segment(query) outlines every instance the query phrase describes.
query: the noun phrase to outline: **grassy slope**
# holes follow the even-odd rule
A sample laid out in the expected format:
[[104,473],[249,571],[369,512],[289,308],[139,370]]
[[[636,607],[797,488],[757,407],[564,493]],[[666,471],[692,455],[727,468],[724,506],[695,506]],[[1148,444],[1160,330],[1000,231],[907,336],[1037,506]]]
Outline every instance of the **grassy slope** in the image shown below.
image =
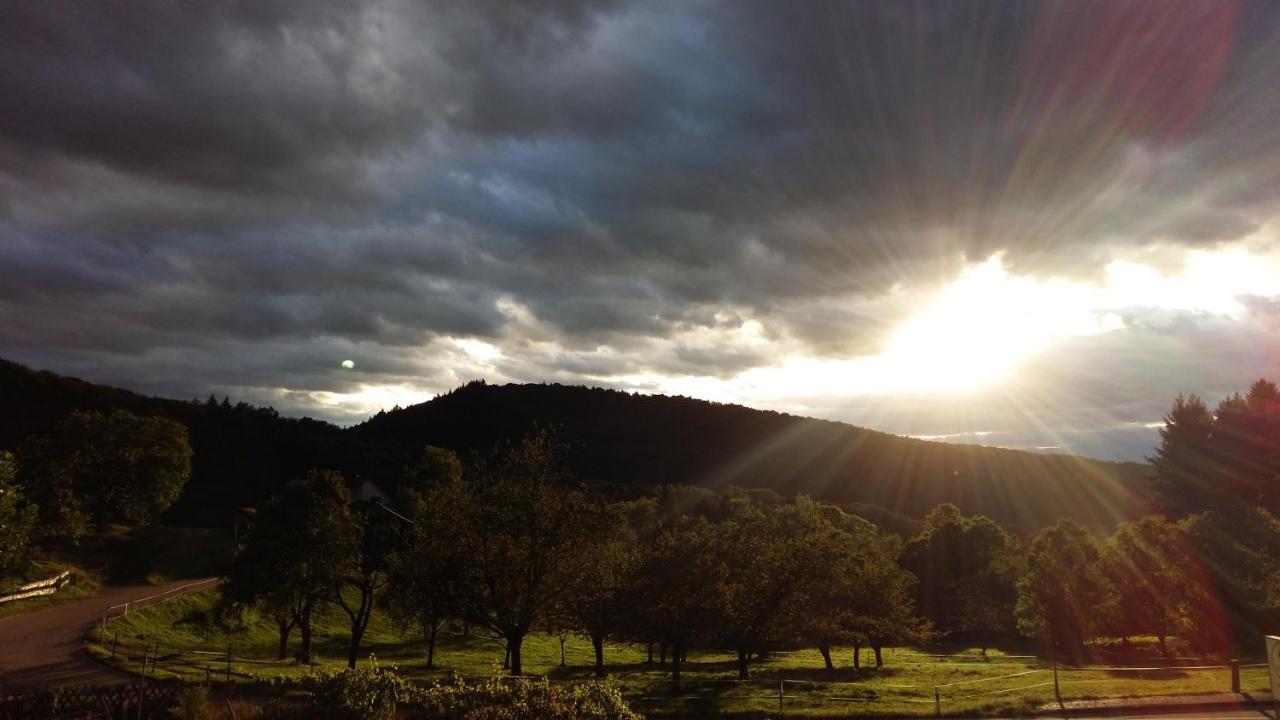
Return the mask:
[[[1030,660],[993,653],[985,663],[970,651],[940,658],[906,648],[887,650],[884,669],[852,670],[849,649],[838,651],[838,670],[825,671],[815,650],[779,654],[769,661],[753,663],[751,682],[737,682],[731,656],[717,653],[691,653],[684,691],[673,697],[667,690],[667,675],[646,666],[643,648],[617,644],[606,649],[608,670],[637,708],[652,715],[724,713],[746,717],[766,716],[777,712],[779,682],[785,680],[786,714],[816,717],[847,715],[933,715],[933,686],[964,682],[940,689],[946,715],[1022,713],[1053,700],[1052,673]],[[158,643],[161,660],[156,675],[202,679],[207,665],[217,675],[226,671],[225,656],[189,654],[192,649],[224,654],[230,642],[233,678],[242,681],[300,676],[309,669],[274,661],[276,635],[269,623],[257,621],[229,634],[207,619],[217,595],[213,591],[184,596],[113,621],[106,638],[90,637],[90,652],[112,664],[140,673],[144,646]],[[393,665],[408,676],[424,680],[451,672],[484,677],[498,671],[504,651],[499,643],[479,635],[444,634],[437,649],[438,670],[426,671],[421,640],[403,637],[381,617],[375,616],[361,660],[374,656],[382,665]],[[1230,687],[1228,670],[1165,670],[1141,673],[1086,669],[1061,672],[1063,699],[1224,692]],[[559,642],[554,636],[534,635],[524,645],[526,672],[558,680],[590,678],[592,657],[588,641],[572,636],[566,644],[567,667],[559,667]],[[317,626],[317,667],[337,668],[345,665],[345,616],[330,613]],[[1266,668],[1244,670],[1243,681],[1245,691],[1266,691]],[[1016,673],[1028,674],[993,681],[965,682]],[[109,657],[112,639],[117,641],[116,657]]]

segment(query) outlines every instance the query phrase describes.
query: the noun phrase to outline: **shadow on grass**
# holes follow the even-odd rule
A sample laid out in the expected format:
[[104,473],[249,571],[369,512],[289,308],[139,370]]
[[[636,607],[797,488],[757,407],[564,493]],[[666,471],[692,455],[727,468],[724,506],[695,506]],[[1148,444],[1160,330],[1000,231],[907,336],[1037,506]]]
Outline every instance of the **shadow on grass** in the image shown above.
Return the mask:
[[1174,667],[1145,670],[1105,670],[1106,676],[1119,679],[1142,680],[1176,680],[1189,678],[1191,674]]

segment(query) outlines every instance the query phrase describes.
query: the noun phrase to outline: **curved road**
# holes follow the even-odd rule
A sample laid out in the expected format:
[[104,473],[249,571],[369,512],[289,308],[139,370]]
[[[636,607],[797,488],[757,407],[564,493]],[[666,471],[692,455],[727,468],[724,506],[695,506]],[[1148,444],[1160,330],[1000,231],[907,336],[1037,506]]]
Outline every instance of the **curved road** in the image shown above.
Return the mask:
[[[0,694],[36,687],[114,684],[133,681],[136,677],[95,662],[84,650],[82,640],[108,607],[138,600],[202,581],[196,579],[177,581],[157,586],[105,586],[93,597],[63,603],[35,611],[13,615],[0,619]],[[191,590],[203,589],[209,585],[202,585]]]

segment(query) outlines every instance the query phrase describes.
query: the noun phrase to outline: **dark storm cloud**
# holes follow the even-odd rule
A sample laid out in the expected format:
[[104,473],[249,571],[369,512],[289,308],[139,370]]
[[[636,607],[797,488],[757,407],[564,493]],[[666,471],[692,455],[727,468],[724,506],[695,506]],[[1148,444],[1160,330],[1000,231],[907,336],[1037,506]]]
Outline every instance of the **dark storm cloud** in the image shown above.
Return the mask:
[[[1280,201],[1280,58],[1276,7],[1268,3],[702,3],[365,3],[12,3],[0,10],[0,345],[16,358],[170,393],[189,394],[195,376],[208,386],[340,390],[375,381],[450,382],[445,337],[480,337],[505,349],[506,379],[569,379],[655,371],[722,376],[769,360],[766,349],[716,339],[749,318],[760,321],[765,339],[819,356],[874,352],[899,317],[861,306],[894,288],[935,287],[968,261],[1000,252],[1019,273],[1096,273],[1116,248],[1168,244],[1204,247],[1234,241],[1274,218]],[[357,375],[338,373],[333,358],[355,348],[375,359]]]

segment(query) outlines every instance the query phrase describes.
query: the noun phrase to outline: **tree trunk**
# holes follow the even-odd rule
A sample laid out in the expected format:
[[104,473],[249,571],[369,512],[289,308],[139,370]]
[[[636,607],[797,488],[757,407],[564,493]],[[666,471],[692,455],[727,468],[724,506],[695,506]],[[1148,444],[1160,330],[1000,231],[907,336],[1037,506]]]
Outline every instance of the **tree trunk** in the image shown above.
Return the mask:
[[502,668],[504,670],[509,670],[510,666],[511,654],[509,643],[505,648],[504,657]]
[[818,648],[823,658],[827,670],[834,670],[834,665],[831,657],[830,644],[826,642],[818,643]]
[[592,634],[591,639],[595,655],[595,673],[596,677],[604,677],[605,673],[603,649],[603,634]]
[[303,664],[310,664],[312,657],[311,653],[312,633],[311,616],[317,599],[313,597],[305,600],[297,617],[297,624],[300,630],[300,647],[298,655],[299,662]]
[[861,643],[857,642],[854,642],[853,647],[853,667],[856,669],[861,669],[860,658]]
[[300,663],[308,665],[311,661],[311,643],[312,637],[310,621],[309,618],[299,622],[300,636],[300,648],[297,656]]
[[873,644],[872,648],[874,652],[875,662],[876,667],[879,668],[883,666],[882,651],[882,646],[879,644]]
[[1166,635],[1163,633],[1157,635],[1159,649],[1163,658],[1168,659],[1169,657],[1169,651],[1167,646]]
[[563,636],[559,636],[560,660],[559,667],[566,667],[565,653],[565,649],[566,637],[562,635]]
[[361,625],[353,624],[349,646],[348,659],[347,665],[349,669],[355,669],[359,651],[366,625]]
[[426,667],[429,669],[434,669],[434,654],[437,635],[440,623],[439,619],[431,622],[428,626],[424,626],[427,648],[427,658]]
[[513,677],[522,675],[521,647],[523,639],[523,634],[514,634],[507,639],[510,658],[510,673]]
[[682,687],[681,672],[681,649],[679,643],[674,643],[672,650],[672,658],[671,671],[672,687],[675,691],[679,691]]
[[282,661],[288,658],[287,651],[288,640],[294,625],[294,622],[286,616],[277,616],[276,621],[279,634],[277,659]]
[[651,640],[647,644],[647,664],[652,666],[654,657],[654,644]]
[[739,649],[737,653],[738,677],[739,679],[744,680],[748,679],[749,674],[748,672],[749,654],[746,650]]
[[665,667],[667,659],[667,643],[664,641],[660,643],[659,648],[660,652],[659,667]]

